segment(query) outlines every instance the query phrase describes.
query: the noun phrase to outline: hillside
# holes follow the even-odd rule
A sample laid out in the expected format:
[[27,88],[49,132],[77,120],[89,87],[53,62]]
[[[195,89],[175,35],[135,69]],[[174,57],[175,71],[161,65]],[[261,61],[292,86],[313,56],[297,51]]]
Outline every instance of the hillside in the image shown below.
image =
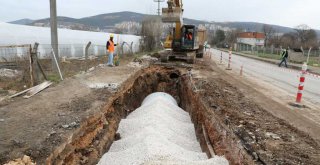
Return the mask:
[[[232,28],[248,30],[253,31],[261,31],[264,25],[263,23],[249,22],[217,22],[215,23],[221,26],[224,26]],[[293,28],[286,27],[282,26],[275,25],[271,25],[276,32],[281,33],[285,33],[293,31]]]
[[[125,22],[140,22],[147,16],[151,16],[144,14],[139,13],[124,11],[126,12],[119,12],[104,14],[88,17],[77,19],[68,17],[64,17],[60,16],[58,18],[59,28],[66,28],[78,30],[101,31],[105,31],[114,29],[115,25]],[[264,24],[263,23],[249,22],[210,22],[192,19],[185,18],[184,21],[187,24],[193,24],[197,25],[204,24],[210,24],[218,27],[227,28],[239,29],[253,31],[261,31]],[[50,26],[50,18],[45,19],[35,20],[35,21],[28,19],[24,19],[11,22],[9,23],[17,24],[21,24],[35,26]],[[285,33],[293,31],[293,28],[286,27],[277,25],[271,25],[275,30],[276,32],[281,33]],[[320,30],[316,30],[319,37],[320,35]]]
[[8,23],[14,24],[23,25],[32,24],[30,23],[34,22],[34,20],[28,19],[21,19],[19,20],[18,20],[10,22]]

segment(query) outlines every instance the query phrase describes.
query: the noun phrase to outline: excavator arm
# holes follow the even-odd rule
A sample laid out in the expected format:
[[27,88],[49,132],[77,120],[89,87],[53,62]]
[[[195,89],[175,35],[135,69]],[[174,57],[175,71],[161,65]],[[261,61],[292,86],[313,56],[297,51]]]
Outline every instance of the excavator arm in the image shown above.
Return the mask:
[[172,40],[177,40],[181,38],[181,32],[180,30],[183,25],[183,5],[182,0],[168,0],[167,2],[168,6],[167,8],[163,8],[162,11],[162,21],[165,23],[175,23],[175,29],[173,35],[168,36],[165,42],[165,48],[171,48],[172,46]]

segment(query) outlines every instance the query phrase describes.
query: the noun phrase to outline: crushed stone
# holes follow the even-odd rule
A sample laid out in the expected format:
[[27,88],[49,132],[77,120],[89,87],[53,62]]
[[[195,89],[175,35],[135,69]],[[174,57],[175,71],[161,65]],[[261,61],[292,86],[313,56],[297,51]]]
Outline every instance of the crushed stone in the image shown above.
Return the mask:
[[156,93],[147,97],[140,108],[137,109],[126,118],[121,121],[117,133],[121,135],[121,139],[113,143],[109,151],[101,159],[98,165],[125,165],[129,164],[134,165],[146,164],[151,165],[156,164],[185,165],[193,164],[198,165],[225,165],[229,163],[224,157],[216,156],[210,159],[201,150],[200,144],[197,140],[193,124],[188,113],[178,107],[176,101],[170,95],[163,93]]

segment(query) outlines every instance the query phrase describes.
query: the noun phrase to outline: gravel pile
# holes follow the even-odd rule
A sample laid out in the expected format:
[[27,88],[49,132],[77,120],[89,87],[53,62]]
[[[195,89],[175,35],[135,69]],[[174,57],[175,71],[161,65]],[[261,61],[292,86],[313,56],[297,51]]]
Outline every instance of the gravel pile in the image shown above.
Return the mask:
[[118,132],[121,136],[121,139],[113,143],[108,153],[103,156],[98,165],[127,165],[154,164],[187,165],[192,164],[207,165],[221,165],[228,164],[227,160],[223,157],[216,156],[212,159],[208,159],[205,153],[202,152],[199,144],[196,138],[194,127],[189,116],[189,114],[178,107],[176,102],[170,95],[163,93],[156,93],[147,97],[140,108],[131,113],[127,118],[122,120],[119,126]]

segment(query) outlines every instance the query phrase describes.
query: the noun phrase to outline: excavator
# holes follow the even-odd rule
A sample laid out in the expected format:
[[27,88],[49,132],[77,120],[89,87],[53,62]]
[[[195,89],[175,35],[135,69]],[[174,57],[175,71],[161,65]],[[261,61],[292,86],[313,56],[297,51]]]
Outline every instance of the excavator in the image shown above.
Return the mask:
[[162,23],[171,23],[175,24],[175,27],[166,38],[164,44],[164,48],[171,53],[161,54],[161,62],[166,62],[170,59],[183,59],[187,61],[187,63],[193,64],[196,57],[201,58],[203,57],[204,50],[204,46],[206,42],[206,29],[199,29],[194,25],[187,25],[183,24],[183,12],[184,12],[182,0],[167,0],[168,7],[162,9]]

